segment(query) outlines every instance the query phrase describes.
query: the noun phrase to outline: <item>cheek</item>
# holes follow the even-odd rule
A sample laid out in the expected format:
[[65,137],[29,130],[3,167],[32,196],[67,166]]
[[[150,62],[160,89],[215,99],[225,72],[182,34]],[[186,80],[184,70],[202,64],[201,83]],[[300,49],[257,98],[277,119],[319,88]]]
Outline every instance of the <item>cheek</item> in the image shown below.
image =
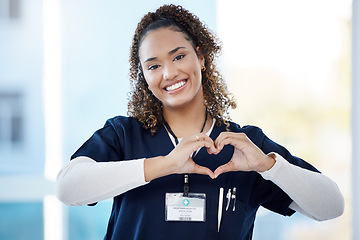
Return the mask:
[[201,62],[197,59],[198,60],[194,61],[192,66],[194,69],[194,71],[196,75],[200,75],[201,77],[201,71],[202,73],[201,68],[202,65]]
[[201,68],[198,62],[196,61],[189,61],[189,62],[185,64],[187,65],[183,65],[182,70],[190,75],[192,75],[198,78],[200,76],[201,78]]
[[195,77],[200,80],[201,83],[202,77],[202,72],[200,67],[196,64],[194,64],[193,67],[193,72]]
[[161,81],[160,81],[158,77],[157,77],[153,74],[149,75],[151,74],[144,74],[145,81],[146,81],[150,89],[153,93],[157,91],[158,88]]
[[143,74],[144,76],[145,81],[146,81],[149,86],[153,85],[153,81],[154,82],[152,77],[148,74]]

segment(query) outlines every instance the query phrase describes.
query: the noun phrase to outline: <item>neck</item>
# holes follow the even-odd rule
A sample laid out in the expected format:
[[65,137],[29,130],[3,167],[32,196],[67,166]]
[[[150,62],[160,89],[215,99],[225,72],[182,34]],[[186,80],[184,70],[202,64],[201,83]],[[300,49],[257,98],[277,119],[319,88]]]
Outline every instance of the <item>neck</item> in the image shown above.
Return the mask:
[[[181,138],[193,135],[200,133],[201,130],[204,124],[205,118],[205,106],[202,104],[198,106],[195,105],[189,106],[185,109],[172,109],[167,108],[163,109],[163,114],[165,119],[177,137]],[[206,132],[208,128],[208,123],[211,127],[211,123],[209,116],[203,132]]]

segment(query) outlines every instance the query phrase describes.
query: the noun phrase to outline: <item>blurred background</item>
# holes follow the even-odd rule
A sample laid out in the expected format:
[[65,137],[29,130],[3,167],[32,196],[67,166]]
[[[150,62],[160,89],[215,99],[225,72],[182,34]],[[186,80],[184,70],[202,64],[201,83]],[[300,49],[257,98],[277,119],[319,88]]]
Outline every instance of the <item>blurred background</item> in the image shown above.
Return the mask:
[[0,0],[0,239],[38,239],[52,240],[103,239],[112,205],[111,200],[102,202],[94,207],[66,207],[54,197],[54,183],[58,170],[68,161],[70,156],[94,131],[103,126],[105,120],[116,115],[126,115],[129,86],[129,50],[136,25],[143,15],[166,3],[180,4],[195,14],[212,29],[223,43],[223,53],[218,60],[219,68],[238,103],[238,108],[231,111],[232,120],[242,125],[257,125],[273,140],[287,147],[292,153],[305,159],[337,182],[345,198],[346,205],[344,214],[339,218],[324,222],[316,222],[298,214],[286,218],[260,208],[255,224],[254,239],[293,240],[314,239],[341,240],[360,239],[359,226],[359,197],[360,181],[357,177],[359,167],[357,161],[356,136],[360,136],[355,120],[359,114],[356,99],[360,91],[355,78],[360,76],[358,71],[351,68],[352,61],[359,58],[358,45],[352,44],[352,36],[359,35],[359,19],[355,26],[352,17],[355,7],[359,11],[357,0],[272,0],[252,0],[151,1],[141,0],[128,1],[110,0],[101,1],[91,0]]

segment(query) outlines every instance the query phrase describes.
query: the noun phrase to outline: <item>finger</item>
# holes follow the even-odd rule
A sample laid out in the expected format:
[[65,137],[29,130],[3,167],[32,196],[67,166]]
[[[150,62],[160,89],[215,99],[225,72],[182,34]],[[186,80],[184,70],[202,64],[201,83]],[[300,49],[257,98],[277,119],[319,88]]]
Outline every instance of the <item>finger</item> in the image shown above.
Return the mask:
[[196,144],[195,146],[196,150],[203,147],[206,147],[209,153],[213,153],[218,151],[217,150],[212,139],[208,136],[204,134],[194,135],[195,143]]
[[215,177],[214,171],[213,173],[210,169],[207,168],[196,164],[194,168],[194,173],[198,174],[207,175],[211,177],[213,180]]
[[195,135],[194,138],[195,141],[202,141],[202,140],[214,142],[213,141],[208,135],[202,133],[198,133],[200,134]]
[[211,145],[211,146],[207,148],[208,155],[209,154],[215,154],[215,155],[219,153],[221,151],[218,151],[214,145]]
[[224,137],[225,132],[221,132],[217,138],[215,139],[214,143],[217,148],[219,144],[225,136]]
[[222,165],[217,168],[214,173],[216,179],[220,174],[232,171],[234,171],[233,167],[232,166],[233,164],[229,162],[229,163]]
[[226,144],[223,144],[223,141],[226,139],[233,137],[234,133],[230,132],[223,132],[219,134],[219,135],[214,142],[214,143],[217,148],[221,148]]
[[214,143],[214,145],[217,151],[217,153],[221,152],[225,145],[229,144],[230,142],[230,136],[228,135],[222,135],[219,139],[218,137]]
[[242,146],[246,146],[244,144],[250,143],[251,141],[247,138],[246,134],[242,133],[227,133],[225,134],[215,141],[215,145],[218,150],[221,150],[225,145],[229,145],[229,144],[239,149],[242,149]]
[[206,149],[207,147],[207,152],[210,154],[217,154],[219,152],[215,146],[213,141],[212,140],[211,138],[210,141],[209,139],[205,145]]

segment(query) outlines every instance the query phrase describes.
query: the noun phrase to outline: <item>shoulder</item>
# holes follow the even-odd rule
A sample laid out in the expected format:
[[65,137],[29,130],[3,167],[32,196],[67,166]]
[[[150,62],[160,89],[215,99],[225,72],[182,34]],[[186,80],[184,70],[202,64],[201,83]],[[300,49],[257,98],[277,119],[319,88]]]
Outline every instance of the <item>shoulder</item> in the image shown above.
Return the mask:
[[109,119],[107,119],[104,125],[94,133],[94,136],[97,136],[103,140],[108,139],[112,141],[112,139],[118,139],[120,140],[125,138],[131,136],[131,133],[144,133],[142,132],[146,130],[142,127],[142,124],[134,118],[132,117],[120,116],[116,116]]
[[132,117],[122,116],[117,116],[107,120],[103,128],[107,128],[118,136],[119,139],[127,140],[139,137],[139,136],[144,137],[149,135],[150,136],[151,134],[150,130],[144,128],[144,127],[143,123],[139,122],[136,118]]
[[116,116],[107,120],[104,126],[104,128],[109,127],[111,127],[115,129],[116,130],[126,130],[136,128],[142,128],[142,124],[137,120],[133,117],[121,116]]
[[256,134],[263,133],[262,129],[258,127],[253,125],[249,125],[241,126],[239,124],[229,121],[230,126],[230,130],[236,132],[243,132],[251,134]]
[[111,118],[106,121],[105,126],[110,125],[114,126],[118,126],[125,125],[125,126],[132,125],[138,125],[141,123],[138,121],[133,117],[121,116],[120,115]]

